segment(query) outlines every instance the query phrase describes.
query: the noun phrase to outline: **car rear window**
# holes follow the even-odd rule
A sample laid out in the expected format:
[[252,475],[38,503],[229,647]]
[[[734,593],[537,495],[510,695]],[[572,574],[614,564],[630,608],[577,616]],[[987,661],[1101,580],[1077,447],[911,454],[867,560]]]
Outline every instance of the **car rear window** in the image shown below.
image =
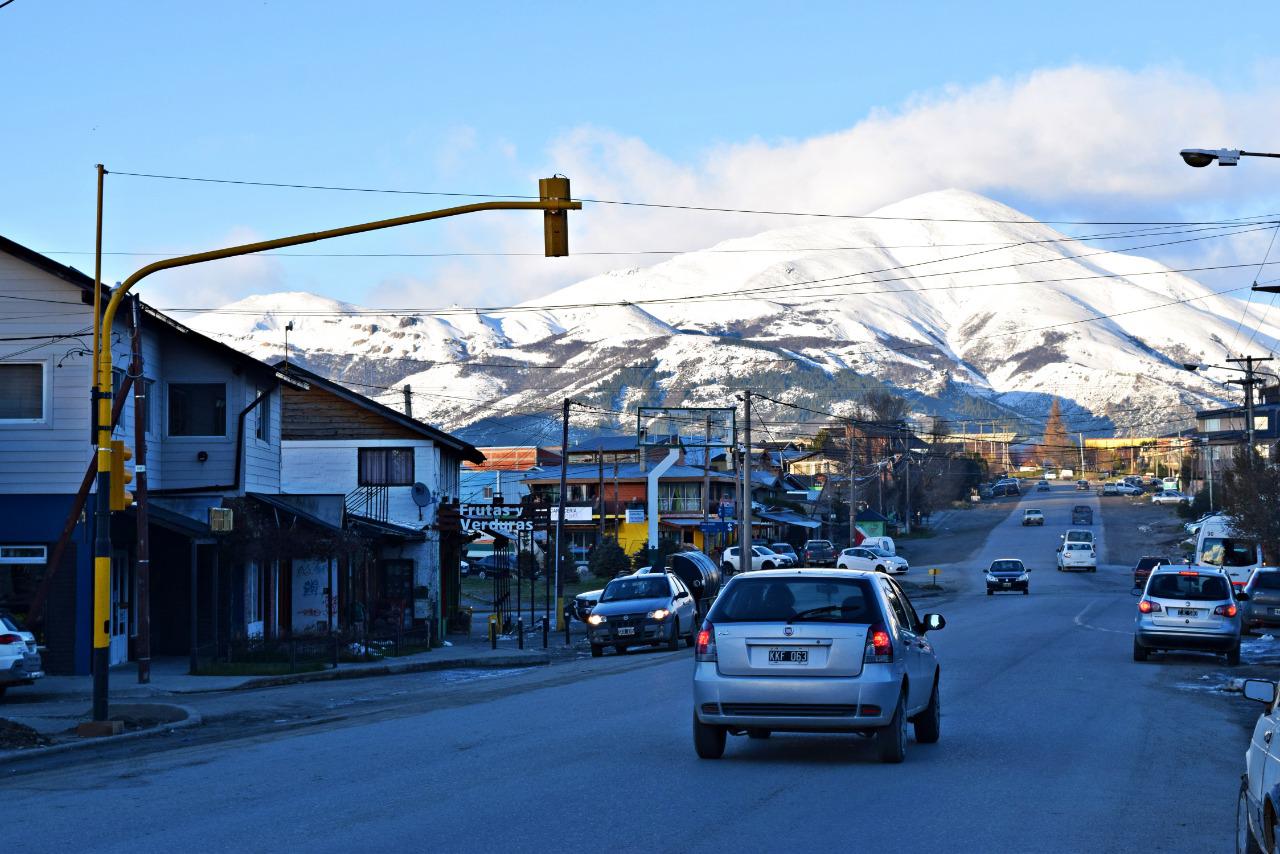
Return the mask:
[[879,605],[869,582],[863,579],[833,578],[753,578],[740,576],[734,579],[720,595],[707,618],[712,623],[804,621],[867,624],[882,621]]
[[1066,545],[1067,550],[1072,551],[1083,551],[1092,550],[1092,545],[1088,543],[1076,542],[1071,542]]
[[1230,598],[1226,580],[1219,576],[1192,574],[1156,573],[1151,578],[1147,594],[1152,597],[1200,601],[1218,601]]
[[1142,557],[1138,562],[1135,568],[1139,570],[1150,569],[1158,565],[1171,563],[1167,559],[1156,557]]
[[1256,572],[1253,582],[1254,589],[1275,590],[1280,590],[1280,572],[1270,571]]

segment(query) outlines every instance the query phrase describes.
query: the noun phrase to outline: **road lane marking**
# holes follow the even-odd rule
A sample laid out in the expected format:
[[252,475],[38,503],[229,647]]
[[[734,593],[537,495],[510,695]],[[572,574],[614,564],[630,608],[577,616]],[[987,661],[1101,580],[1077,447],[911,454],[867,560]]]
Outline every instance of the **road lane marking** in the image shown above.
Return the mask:
[[1085,622],[1085,618],[1090,609],[1101,600],[1094,600],[1084,607],[1075,617],[1073,621],[1076,626],[1083,628],[1101,632],[1121,634],[1132,634],[1127,630],[1119,630],[1097,626],[1089,623]]

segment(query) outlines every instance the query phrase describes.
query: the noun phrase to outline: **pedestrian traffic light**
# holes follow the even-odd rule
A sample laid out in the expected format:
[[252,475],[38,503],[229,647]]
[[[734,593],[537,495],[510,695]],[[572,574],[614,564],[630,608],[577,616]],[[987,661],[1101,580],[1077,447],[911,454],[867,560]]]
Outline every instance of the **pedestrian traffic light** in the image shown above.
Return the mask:
[[[544,210],[544,237],[546,257],[563,257],[569,255],[567,221],[567,210]],[[549,178],[539,179],[540,200],[544,202],[556,200],[567,201],[571,200],[570,189],[570,182],[567,177],[558,176]]]
[[124,511],[133,503],[133,495],[125,490],[125,486],[133,479],[132,474],[126,471],[125,462],[132,458],[132,454],[122,440],[111,440],[110,509],[114,511]]

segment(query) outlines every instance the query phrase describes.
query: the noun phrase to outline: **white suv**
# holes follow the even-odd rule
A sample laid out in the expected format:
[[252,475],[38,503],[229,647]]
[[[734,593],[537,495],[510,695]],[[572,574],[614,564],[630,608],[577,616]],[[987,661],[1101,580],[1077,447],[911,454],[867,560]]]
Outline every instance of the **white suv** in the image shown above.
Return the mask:
[[31,685],[35,680],[44,677],[40,655],[33,635],[22,630],[13,618],[5,614],[0,614],[0,697],[11,685]]
[[746,570],[762,570],[773,569],[785,566],[789,559],[784,561],[784,556],[779,555],[766,548],[759,546],[752,546],[752,555],[749,561],[750,565],[744,568],[740,565],[739,546],[733,546],[725,549],[722,558],[722,569],[727,572],[736,572]]

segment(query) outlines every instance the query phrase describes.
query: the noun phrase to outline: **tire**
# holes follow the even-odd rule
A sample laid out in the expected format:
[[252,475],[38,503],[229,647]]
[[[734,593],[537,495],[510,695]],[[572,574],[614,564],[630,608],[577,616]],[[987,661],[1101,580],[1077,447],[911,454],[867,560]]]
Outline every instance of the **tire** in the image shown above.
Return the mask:
[[1135,638],[1133,645],[1133,660],[1136,662],[1140,662],[1147,661],[1149,656],[1149,650],[1141,646]]
[[1226,653],[1226,664],[1233,667],[1240,665],[1240,647],[1238,643],[1233,649]]
[[770,570],[775,568],[775,564],[771,561],[765,561],[762,565],[762,570]]
[[721,569],[723,573],[731,573],[735,570],[732,564],[726,562],[722,564]]
[[722,757],[724,752],[727,733],[725,727],[700,722],[695,711],[692,724],[694,746],[699,759],[718,759]]
[[885,573],[886,571],[884,567],[879,565],[875,567],[875,571],[881,573]]
[[767,740],[771,735],[771,730],[765,729],[748,729],[747,734],[750,739],[759,740]]
[[1089,568],[1089,572],[1094,573],[1098,572],[1097,571],[1097,567],[1096,566]]
[[1029,588],[1024,588],[1023,593],[1025,595],[1029,595]]
[[988,596],[992,596],[994,591],[990,588],[988,588],[986,592]]
[[917,743],[928,744],[936,743],[940,737],[940,705],[939,680],[935,678],[929,703],[924,710],[912,719],[915,739]]
[[666,645],[667,651],[678,651],[680,639],[678,617],[674,619],[672,627],[671,636]]
[[1254,837],[1248,818],[1248,779],[1246,775],[1241,777],[1241,783],[1237,802],[1236,819],[1235,854],[1262,854],[1262,848]]
[[879,729],[875,736],[880,762],[888,764],[900,764],[905,760],[906,742],[905,693],[899,699],[893,717],[888,725]]
[[603,654],[603,646],[598,644],[591,644],[590,646],[591,656],[594,658],[600,658]]
[[696,631],[697,621],[695,620],[693,625],[691,628],[689,633],[686,637],[686,644],[687,648],[693,648],[696,643]]
[[620,655],[625,654],[627,650],[627,646],[624,644],[615,644],[614,646],[615,654]]

